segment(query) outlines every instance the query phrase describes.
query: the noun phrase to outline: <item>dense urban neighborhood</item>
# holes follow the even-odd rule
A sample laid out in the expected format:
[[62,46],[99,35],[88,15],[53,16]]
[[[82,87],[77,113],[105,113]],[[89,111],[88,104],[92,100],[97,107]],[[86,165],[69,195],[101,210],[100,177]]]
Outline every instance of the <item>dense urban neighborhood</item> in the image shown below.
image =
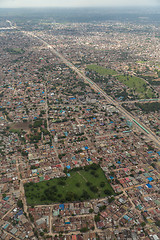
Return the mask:
[[50,17],[42,18],[36,15],[32,18],[5,16],[0,17],[0,156],[0,240],[22,240],[26,239],[35,240],[94,240],[99,239],[116,240],[160,240],[160,108],[160,26],[140,18],[139,22],[111,21],[80,22],[66,21],[62,22]]

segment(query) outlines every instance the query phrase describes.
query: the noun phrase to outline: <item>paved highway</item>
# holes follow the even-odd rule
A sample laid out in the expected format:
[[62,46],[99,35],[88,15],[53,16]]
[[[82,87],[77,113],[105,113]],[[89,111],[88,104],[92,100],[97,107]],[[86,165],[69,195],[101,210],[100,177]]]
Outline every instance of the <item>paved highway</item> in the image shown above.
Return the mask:
[[[142,132],[148,135],[148,138],[152,141],[159,147],[160,147],[160,141],[153,131],[150,130],[145,124],[141,123],[139,123],[139,118],[135,117],[120,105],[122,104],[116,101],[111,97],[106,94],[97,84],[87,77],[77,68],[70,62],[60,53],[56,51],[57,50],[41,38],[30,32],[22,31],[25,35],[38,39],[40,41],[46,46],[57,56],[71,69],[75,71],[79,76],[95,90],[99,92],[100,94],[104,96],[104,97],[108,102],[109,103],[113,105],[124,115],[131,121],[132,121],[135,126]],[[148,133],[146,133],[138,124],[139,124],[144,128],[146,129]],[[134,122],[133,119],[137,120]],[[137,122],[138,123],[137,125],[136,123]]]

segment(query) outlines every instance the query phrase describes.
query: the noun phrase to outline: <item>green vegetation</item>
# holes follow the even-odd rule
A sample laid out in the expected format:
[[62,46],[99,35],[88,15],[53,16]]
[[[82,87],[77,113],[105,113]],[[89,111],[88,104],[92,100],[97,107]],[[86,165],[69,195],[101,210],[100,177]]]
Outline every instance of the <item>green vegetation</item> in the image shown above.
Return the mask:
[[[151,76],[144,75],[140,75],[138,76],[144,79],[149,82],[150,85],[153,85],[156,86],[154,85],[159,86],[160,85],[160,81],[156,78]],[[157,74],[158,72],[158,79],[160,77],[160,73],[158,70]]]
[[9,132],[14,133],[20,134],[22,132],[18,129],[11,128],[9,131]]
[[99,165],[93,164],[82,168],[74,169],[69,171],[71,177],[56,178],[48,181],[44,181],[37,183],[30,182],[25,184],[25,192],[27,200],[27,204],[29,205],[48,204],[56,202],[65,202],[82,201],[90,199],[99,198],[110,196],[115,194],[112,188],[106,178],[104,173]]
[[7,48],[4,50],[12,54],[21,54],[25,52],[23,49],[19,48]]
[[140,103],[136,103],[136,107],[137,106],[140,108],[142,108],[140,109],[146,113],[155,112],[156,111],[160,111],[160,103],[158,102],[153,102],[151,103],[143,103],[145,104]]
[[33,128],[37,128],[41,126],[43,124],[43,120],[42,119],[38,119],[36,120],[35,120],[33,124]]
[[28,136],[31,143],[38,143],[38,142],[41,138],[41,133],[43,132],[44,135],[48,135],[50,134],[48,130],[47,129],[47,124],[46,120],[40,118],[36,120],[32,123],[34,124],[29,124],[30,130],[30,134]]
[[120,75],[116,77],[118,81],[122,82],[124,84],[130,88],[133,92],[134,93],[138,94],[139,98],[154,98],[155,96],[155,94],[154,94],[152,89],[148,87],[147,83],[142,79],[138,77],[132,76],[128,76]]
[[155,224],[159,227],[160,227],[160,220],[156,220]]
[[[141,78],[133,76],[125,75],[118,75],[118,73],[114,70],[99,66],[95,64],[90,64],[92,65],[87,65],[87,69],[95,72],[103,76],[113,76],[119,81],[126,85],[129,89],[130,87],[130,94],[133,95],[133,94],[138,96],[138,98],[146,98],[144,99],[154,98],[156,97],[153,91],[145,81]],[[128,95],[128,93],[124,91],[124,92],[117,93],[116,97],[121,96],[123,96],[125,100],[126,99]]]
[[80,229],[80,232],[86,233],[85,232],[89,231],[88,227],[84,227]]
[[97,64],[93,64],[91,65],[87,65],[87,69],[92,70],[100,74],[101,75],[105,76],[108,75],[117,75],[118,74],[115,70],[111,69],[96,65]]
[[136,61],[136,63],[139,63],[143,64],[147,62],[148,61]]
[[23,208],[23,204],[22,200],[19,199],[17,202],[17,206],[20,208]]
[[94,218],[95,222],[99,222],[100,220],[100,215],[98,213],[97,216],[96,214]]
[[41,138],[41,133],[40,132],[36,132],[35,130],[34,134],[30,134],[29,137],[30,142],[33,143],[38,143],[38,142]]
[[147,224],[144,222],[142,222],[141,225],[143,227]]

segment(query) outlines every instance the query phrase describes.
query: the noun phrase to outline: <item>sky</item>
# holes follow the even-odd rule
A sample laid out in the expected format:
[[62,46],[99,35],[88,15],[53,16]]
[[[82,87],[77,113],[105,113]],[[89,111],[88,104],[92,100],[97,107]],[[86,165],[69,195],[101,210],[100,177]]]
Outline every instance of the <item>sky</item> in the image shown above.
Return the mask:
[[160,6],[160,0],[0,0],[0,8],[5,8],[10,7],[8,8],[27,7],[101,7],[108,6],[112,7],[123,6],[129,7],[127,6]]

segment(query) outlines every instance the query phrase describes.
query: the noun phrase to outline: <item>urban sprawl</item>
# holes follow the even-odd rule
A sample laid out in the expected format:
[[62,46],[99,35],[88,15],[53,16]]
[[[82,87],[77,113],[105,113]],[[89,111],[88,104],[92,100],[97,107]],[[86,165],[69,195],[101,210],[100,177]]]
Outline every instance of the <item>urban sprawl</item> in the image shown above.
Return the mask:
[[0,25],[0,136],[0,239],[7,240],[12,239],[18,240],[22,239],[75,240],[117,239],[128,240],[160,240],[160,197],[159,193],[160,185],[159,179],[160,163],[160,28],[151,24],[137,24],[121,22],[79,23],[58,23],[43,19],[36,22],[24,21],[24,27],[13,21],[1,18]]

